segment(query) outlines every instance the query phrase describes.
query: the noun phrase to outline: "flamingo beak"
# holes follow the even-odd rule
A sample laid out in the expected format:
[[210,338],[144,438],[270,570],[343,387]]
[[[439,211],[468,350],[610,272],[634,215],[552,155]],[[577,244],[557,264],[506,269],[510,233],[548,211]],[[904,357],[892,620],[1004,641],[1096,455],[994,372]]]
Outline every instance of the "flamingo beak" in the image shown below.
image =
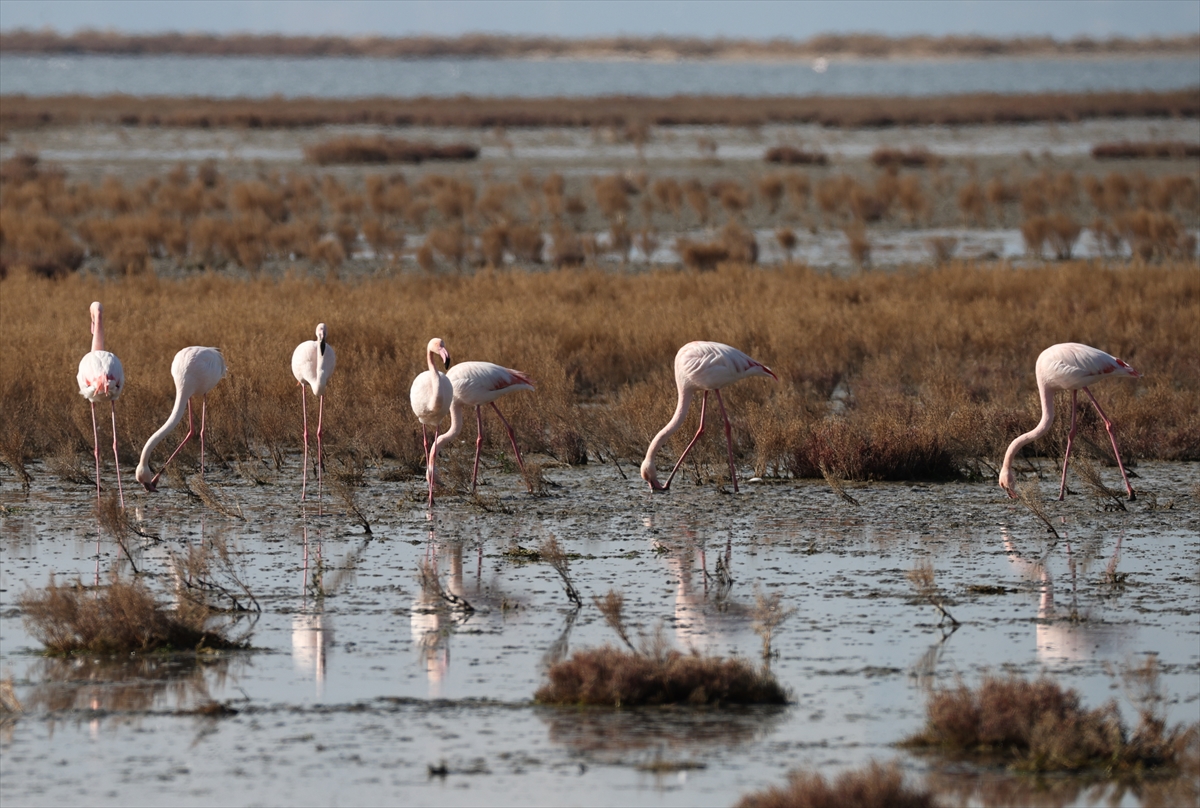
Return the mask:
[[323,356],[325,352],[326,342],[323,336],[319,341],[318,346],[319,344],[319,353]]
[[447,371],[451,365],[451,359],[447,349],[444,346],[438,349],[439,355],[443,358],[444,364]]

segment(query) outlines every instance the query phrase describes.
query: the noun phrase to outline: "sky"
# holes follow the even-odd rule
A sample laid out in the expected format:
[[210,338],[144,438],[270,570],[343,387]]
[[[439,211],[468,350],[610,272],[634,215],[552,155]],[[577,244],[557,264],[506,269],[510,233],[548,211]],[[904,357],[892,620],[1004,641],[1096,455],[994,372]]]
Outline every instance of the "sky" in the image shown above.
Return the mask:
[[533,0],[337,0],[0,0],[0,29],[51,27],[66,34],[87,27],[141,33],[172,31],[226,33],[231,32],[398,36],[424,34],[457,35],[473,32],[553,35],[573,38],[619,34],[752,38],[784,37],[802,39],[823,33],[873,32],[892,35],[923,34],[1048,35],[1056,38],[1193,34],[1200,33],[1200,2],[1193,0],[844,0],[837,2],[786,2],[782,0]]

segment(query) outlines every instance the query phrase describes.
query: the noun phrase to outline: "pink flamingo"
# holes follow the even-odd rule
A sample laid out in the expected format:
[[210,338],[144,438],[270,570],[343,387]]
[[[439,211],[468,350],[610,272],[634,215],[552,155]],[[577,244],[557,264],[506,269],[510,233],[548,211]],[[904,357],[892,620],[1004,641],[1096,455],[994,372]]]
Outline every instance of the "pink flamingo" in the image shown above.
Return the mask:
[[[206,395],[225,375],[226,367],[222,356],[216,348],[193,346],[180,350],[174,357],[171,368],[177,391],[174,406],[166,423],[148,439],[142,451],[136,473],[136,478],[148,492],[155,492],[158,478],[187,442],[194,435],[191,402],[191,398],[198,394],[202,396],[202,418],[200,434],[200,473],[203,480]],[[152,450],[181,420],[186,402],[189,427],[187,435],[157,473],[152,474],[149,459]]]
[[1036,365],[1036,376],[1042,408],[1041,420],[1034,429],[1017,437],[1007,449],[999,476],[999,485],[1004,488],[1010,498],[1015,498],[1011,468],[1013,458],[1022,447],[1045,434],[1052,426],[1055,414],[1054,405],[1054,393],[1058,390],[1071,390],[1071,422],[1063,464],[1059,500],[1064,500],[1068,462],[1076,427],[1077,393],[1081,389],[1088,395],[1100,416],[1108,433],[1130,500],[1134,500],[1136,496],[1129,482],[1117,448],[1113,426],[1088,387],[1092,383],[1106,378],[1121,377],[1141,378],[1141,374],[1123,361],[1095,348],[1077,343],[1064,343],[1051,346],[1039,355]]
[[326,387],[335,369],[336,354],[332,346],[326,343],[326,327],[323,322],[316,326],[316,339],[300,343],[293,352],[291,366],[301,392],[304,441],[302,484],[302,503],[306,498],[306,486],[308,455],[308,429],[306,407],[305,382],[319,401],[319,413],[316,433],[318,448],[317,468],[318,474],[318,501],[320,501],[322,482],[323,399]]
[[101,302],[93,302],[90,307],[92,342],[91,351],[81,359],[77,375],[80,392],[90,403],[93,423],[97,494],[98,505],[101,497],[100,478],[100,453],[94,403],[98,401],[108,401],[112,412],[113,448],[121,508],[124,509],[123,488],[121,482],[115,416],[115,402],[121,394],[124,384],[123,368],[119,359],[112,353],[104,350],[103,311]]
[[[535,389],[534,382],[522,372],[487,362],[471,361],[457,365],[446,373],[453,386],[453,400],[450,411],[451,423],[449,430],[436,440],[433,451],[435,455],[442,445],[454,439],[463,427],[463,406],[471,406],[475,408],[477,427],[476,449],[472,477],[472,493],[475,493],[483,437],[482,406],[490,404],[507,430],[518,464],[524,477],[525,469],[512,427],[494,403],[497,399],[512,392]],[[526,478],[526,484],[532,494],[532,486]]]
[[[415,377],[410,388],[410,402],[412,409],[422,424],[423,444],[427,468],[426,473],[428,488],[428,505],[432,508],[434,491],[436,457],[438,445],[438,431],[440,423],[450,411],[454,393],[452,385],[446,374],[439,371],[435,363],[435,356],[441,357],[448,371],[451,364],[451,359],[443,340],[439,338],[432,338],[427,345],[426,356],[428,369]],[[434,443],[431,451],[428,439],[427,426],[434,426]]]
[[[679,397],[676,409],[671,419],[651,442],[641,468],[641,476],[653,490],[668,490],[672,480],[685,458],[704,431],[707,397],[709,390],[715,393],[724,423],[731,477],[735,493],[738,488],[729,420],[720,393],[720,388],[744,378],[755,376],[766,376],[777,380],[775,374],[766,366],[733,347],[718,342],[696,341],[685,345],[677,352],[674,364],[675,378]],[[665,484],[658,483],[654,458],[664,442],[683,424],[695,391],[703,391],[699,429],[679,458]]]

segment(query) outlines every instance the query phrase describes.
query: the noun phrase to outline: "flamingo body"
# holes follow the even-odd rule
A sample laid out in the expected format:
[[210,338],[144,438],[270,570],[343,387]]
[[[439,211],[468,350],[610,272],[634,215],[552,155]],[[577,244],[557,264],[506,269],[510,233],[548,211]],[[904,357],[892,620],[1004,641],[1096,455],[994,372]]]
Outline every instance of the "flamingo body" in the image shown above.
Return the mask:
[[109,402],[112,415],[114,464],[116,468],[121,506],[124,509],[123,490],[121,483],[115,417],[115,403],[123,390],[125,379],[122,364],[116,355],[104,349],[103,308],[99,301],[92,303],[89,309],[92,338],[91,351],[80,360],[77,377],[80,393],[90,403],[94,433],[94,453],[96,464],[97,501],[100,502],[100,454],[95,413],[95,402]]
[[316,339],[300,343],[293,352],[291,363],[292,371],[301,390],[304,446],[302,480],[302,503],[306,498],[306,486],[308,462],[308,427],[304,387],[306,383],[319,402],[319,411],[317,431],[318,455],[317,459],[318,479],[318,499],[319,503],[322,484],[323,455],[322,448],[323,426],[323,399],[327,385],[334,371],[336,363],[336,352],[327,342],[327,330],[324,323],[319,323],[315,329]]
[[495,403],[497,399],[514,392],[535,389],[534,382],[523,372],[488,362],[472,361],[458,364],[446,373],[453,386],[453,399],[450,410],[451,422],[450,429],[435,441],[434,454],[444,444],[454,439],[462,429],[464,407],[475,407],[477,426],[476,450],[472,479],[472,492],[475,491],[481,450],[483,429],[481,407],[491,405],[507,430],[519,466],[524,474],[524,464],[512,428]]
[[1127,377],[1140,378],[1141,374],[1125,362],[1098,349],[1078,343],[1063,343],[1048,347],[1039,355],[1035,370],[1042,410],[1042,418],[1034,429],[1017,437],[1007,449],[999,477],[999,484],[1011,497],[1015,497],[1011,466],[1016,453],[1024,446],[1048,432],[1054,421],[1054,395],[1056,391],[1072,391],[1071,423],[1066,451],[1064,455],[1059,501],[1064,498],[1067,467],[1076,426],[1077,394],[1080,389],[1088,395],[1105,425],[1130,499],[1135,498],[1118,451],[1112,424],[1089,389],[1090,385],[1103,379]]
[[[224,360],[217,348],[193,346],[180,350],[173,359],[171,372],[176,388],[175,403],[166,423],[148,439],[142,451],[135,478],[150,492],[154,492],[159,476],[193,434],[191,410],[191,398],[197,395],[202,396],[202,424],[200,433],[201,449],[201,474],[203,474],[205,396],[224,376],[227,370]],[[188,413],[189,427],[187,435],[157,473],[153,473],[148,460],[154,448],[182,419],[185,409]]]
[[[738,490],[729,421],[720,394],[720,389],[741,379],[757,376],[777,378],[769,368],[736,348],[718,342],[696,341],[684,345],[677,352],[674,363],[675,378],[678,392],[678,402],[674,415],[652,441],[641,467],[641,476],[653,490],[667,490],[676,472],[696,441],[704,431],[704,418],[708,391],[715,392],[724,420],[731,477],[735,492]],[[664,442],[681,426],[696,392],[703,392],[703,398],[699,429],[679,459],[666,483],[660,484],[656,474],[655,457]]]
[[[434,357],[440,356],[446,368],[450,369],[451,359],[443,340],[439,338],[432,338],[426,348],[427,369],[414,378],[410,388],[410,406],[422,425],[423,445],[426,456],[426,473],[428,488],[428,504],[432,507],[436,466],[436,459],[438,444],[438,432],[441,422],[450,411],[453,398],[453,387],[446,374],[438,370]],[[432,451],[429,445],[427,427],[434,426],[434,441]]]

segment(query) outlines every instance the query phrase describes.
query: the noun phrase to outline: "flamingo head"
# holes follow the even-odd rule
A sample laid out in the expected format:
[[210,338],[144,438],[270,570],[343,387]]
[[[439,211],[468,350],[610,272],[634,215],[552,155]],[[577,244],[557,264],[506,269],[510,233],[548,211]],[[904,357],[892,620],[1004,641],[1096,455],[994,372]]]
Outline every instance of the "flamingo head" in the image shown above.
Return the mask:
[[431,354],[436,354],[441,357],[447,370],[451,367],[451,359],[444,342],[441,338],[432,338],[428,344],[427,351]]
[[1010,499],[1017,499],[1015,491],[1010,468],[1006,467],[1001,470],[999,477],[999,484],[1005,491]]
[[90,319],[90,332],[94,335],[96,332],[102,313],[102,305],[99,301],[91,302],[89,309]]
[[326,344],[326,327],[324,323],[319,323],[316,327],[316,334],[318,345],[319,354],[324,355]]
[[642,464],[640,468],[640,475],[643,480],[648,483],[652,491],[663,490],[668,490],[658,481],[655,464],[652,459],[647,458]]
[[157,491],[156,485],[159,474],[152,474],[152,470],[147,464],[139,463],[135,475],[137,481],[142,484],[146,491],[152,493]]

